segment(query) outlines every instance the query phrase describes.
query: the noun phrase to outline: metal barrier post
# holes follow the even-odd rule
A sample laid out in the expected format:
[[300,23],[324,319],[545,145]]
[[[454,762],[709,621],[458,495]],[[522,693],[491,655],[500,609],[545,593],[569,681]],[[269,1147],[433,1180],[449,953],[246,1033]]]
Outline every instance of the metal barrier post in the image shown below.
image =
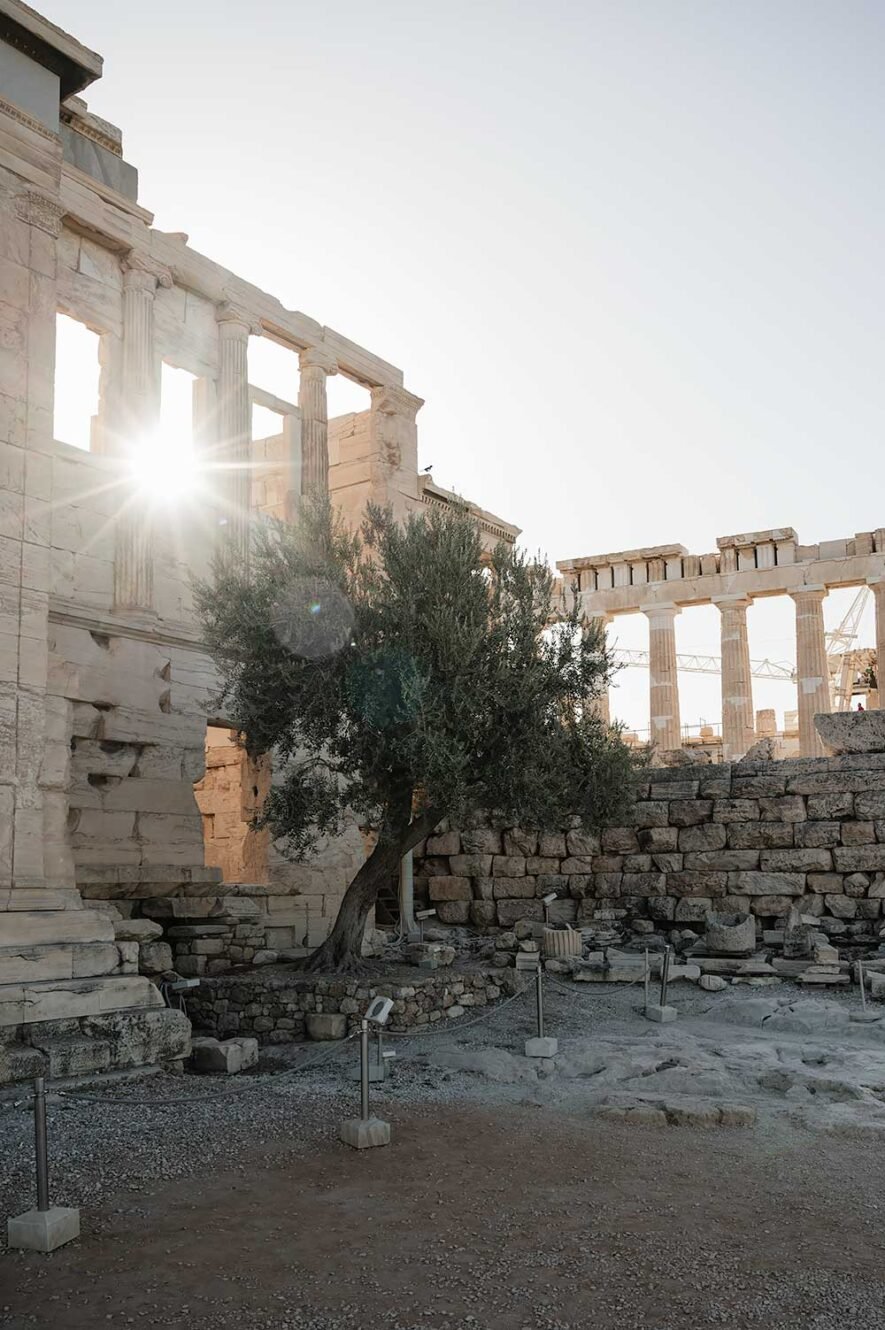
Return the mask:
[[46,1213],[49,1209],[48,1153],[45,1082],[43,1076],[37,1076],[34,1083],[34,1117],[37,1202],[38,1211]]
[[662,965],[662,973],[660,995],[660,1007],[666,1006],[666,1002],[668,989],[671,949],[669,945],[665,948]]
[[666,945],[663,955],[661,966],[661,979],[659,1004],[648,1004],[649,971],[647,961],[645,978],[646,990],[646,1004],[644,1012],[644,1016],[648,1019],[658,1023],[668,1023],[676,1020],[678,1014],[676,1009],[667,1005],[667,1000],[672,950],[672,946]]
[[536,974],[536,1023],[537,1033],[535,1037],[527,1039],[525,1043],[525,1056],[530,1057],[551,1058],[555,1056],[558,1050],[558,1042],[556,1038],[545,1036],[544,1031],[543,964],[539,956],[538,968]]
[[79,1210],[75,1208],[51,1207],[49,1203],[48,1147],[45,1084],[43,1075],[34,1079],[34,1132],[37,1198],[37,1207],[14,1218],[10,1218],[7,1225],[8,1245],[13,1248],[50,1252],[80,1235]]
[[368,1022],[364,1017],[361,1023],[360,1040],[360,1074],[361,1096],[361,1120],[366,1123],[369,1118],[369,1031]]

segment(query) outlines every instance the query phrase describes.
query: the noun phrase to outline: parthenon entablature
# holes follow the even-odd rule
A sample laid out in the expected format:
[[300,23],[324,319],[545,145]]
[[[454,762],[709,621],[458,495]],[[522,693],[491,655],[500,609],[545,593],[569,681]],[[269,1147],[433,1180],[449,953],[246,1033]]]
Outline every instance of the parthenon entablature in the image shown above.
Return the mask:
[[567,585],[578,585],[586,612],[616,614],[637,612],[653,604],[697,605],[713,603],[722,596],[747,595],[754,597],[786,595],[804,586],[858,586],[885,575],[885,529],[856,534],[852,539],[832,540],[813,545],[801,545],[792,527],[720,537],[715,552],[693,556],[682,545],[672,544],[560,561],[556,564]]

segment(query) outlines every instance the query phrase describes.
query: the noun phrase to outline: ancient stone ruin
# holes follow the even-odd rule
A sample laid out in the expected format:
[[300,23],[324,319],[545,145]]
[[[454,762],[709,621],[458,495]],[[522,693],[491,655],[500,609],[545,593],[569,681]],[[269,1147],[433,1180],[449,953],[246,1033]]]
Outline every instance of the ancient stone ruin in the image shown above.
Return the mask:
[[[228,719],[214,709],[215,677],[195,624],[191,587],[219,546],[242,555],[255,521],[292,518],[301,495],[325,490],[352,523],[372,500],[402,515],[456,498],[418,470],[417,416],[423,403],[386,359],[255,287],[192,248],[185,234],[154,229],[119,129],[91,113],[81,94],[102,75],[102,58],[17,0],[3,0],[0,10],[0,878],[0,1082],[47,1070],[52,1077],[182,1060],[190,1050],[190,1023],[178,1005],[188,981],[190,1008],[215,1033],[300,1034],[308,1014],[350,1018],[356,994],[270,984],[255,998],[256,967],[302,954],[325,937],[366,847],[356,825],[305,864],[288,863],[251,821],[274,777],[271,763],[250,761]],[[489,958],[514,927],[540,923],[546,894],[553,922],[644,931],[702,926],[711,912],[749,916],[765,929],[797,906],[831,938],[873,935],[885,893],[884,755],[874,739],[866,752],[844,750],[824,726],[840,756],[825,757],[814,714],[832,710],[821,604],[829,586],[871,586],[876,598],[878,660],[885,658],[885,529],[806,547],[788,528],[720,539],[716,553],[694,557],[677,544],[562,562],[559,571],[591,617],[643,612],[649,619],[651,733],[660,750],[679,750],[682,742],[673,623],[681,608],[712,601],[722,613],[723,766],[654,771],[640,787],[630,825],[594,835],[575,827],[534,831],[495,826],[439,832],[415,859],[415,893],[445,927],[490,931]],[[739,762],[758,738],[753,716],[745,609],[754,596],[789,594],[796,604],[800,761]],[[143,478],[170,371],[189,377],[193,489],[180,508],[153,503]],[[72,320],[95,345],[97,397],[83,448],[55,437],[58,319]],[[403,1020],[435,1019],[453,1006],[495,1000],[502,980],[488,975],[455,989],[426,976],[397,998]],[[251,381],[249,352],[262,338],[290,357],[292,390],[284,398]],[[339,375],[362,390],[366,408],[329,419],[329,380]],[[517,539],[519,528],[469,503],[486,545]],[[261,430],[252,424],[256,410],[277,422]]]

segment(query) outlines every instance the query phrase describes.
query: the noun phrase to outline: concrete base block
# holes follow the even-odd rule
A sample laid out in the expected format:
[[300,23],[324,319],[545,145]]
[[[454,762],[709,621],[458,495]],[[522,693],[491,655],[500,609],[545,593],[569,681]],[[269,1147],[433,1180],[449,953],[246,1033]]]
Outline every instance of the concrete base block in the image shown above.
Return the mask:
[[50,1252],[80,1236],[79,1208],[52,1207],[46,1211],[32,1210],[8,1220],[7,1239],[9,1247],[44,1252]]
[[850,1020],[855,1023],[864,1024],[871,1024],[880,1022],[883,1018],[881,1011],[866,1010],[862,1010],[851,1013]]
[[366,1120],[356,1119],[344,1122],[340,1128],[339,1137],[341,1141],[355,1149],[362,1149],[389,1145],[391,1137],[391,1131],[389,1123],[377,1118],[373,1117]]
[[552,1058],[556,1056],[558,1049],[558,1040],[553,1037],[531,1037],[525,1041],[525,1056],[533,1058]]
[[437,957],[433,956],[425,956],[417,962],[417,968],[428,971],[434,971],[439,968],[439,961]]
[[678,1014],[677,1009],[668,1005],[663,1006],[655,1004],[651,1004],[645,1008],[644,1013],[645,1017],[652,1021],[660,1023],[668,1023],[676,1021]]

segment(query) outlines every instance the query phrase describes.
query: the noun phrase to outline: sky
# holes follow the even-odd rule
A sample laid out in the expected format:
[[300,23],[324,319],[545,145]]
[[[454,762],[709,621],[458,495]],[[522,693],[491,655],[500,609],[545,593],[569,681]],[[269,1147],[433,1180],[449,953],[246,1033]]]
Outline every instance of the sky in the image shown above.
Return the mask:
[[[882,372],[885,267],[879,259],[885,153],[885,7],[877,0],[507,0],[347,0],[155,1],[135,7],[112,0],[41,0],[45,14],[105,57],[105,77],[86,94],[92,110],[123,127],[125,155],[140,170],[140,199],[161,229],[186,231],[194,248],[404,368],[406,386],[427,400],[419,416],[420,461],[440,481],[523,528],[523,543],[553,560],[675,541],[700,554],[730,533],[791,525],[805,544],[885,526],[885,377]],[[749,612],[752,657],[793,658],[792,605],[760,601]],[[677,622],[678,650],[718,653],[718,611],[687,610]],[[682,676],[683,721],[718,720],[718,677]],[[631,669],[621,675],[613,709],[634,727],[647,725],[647,677]],[[790,686],[756,681],[756,706],[795,707]],[[361,391],[333,379],[330,410],[362,409]],[[642,615],[616,621],[621,646],[648,644]],[[298,391],[269,359],[262,385],[290,399]],[[844,592],[827,598],[827,626],[837,625],[853,598]],[[872,645],[872,617],[866,610],[859,645]]]

